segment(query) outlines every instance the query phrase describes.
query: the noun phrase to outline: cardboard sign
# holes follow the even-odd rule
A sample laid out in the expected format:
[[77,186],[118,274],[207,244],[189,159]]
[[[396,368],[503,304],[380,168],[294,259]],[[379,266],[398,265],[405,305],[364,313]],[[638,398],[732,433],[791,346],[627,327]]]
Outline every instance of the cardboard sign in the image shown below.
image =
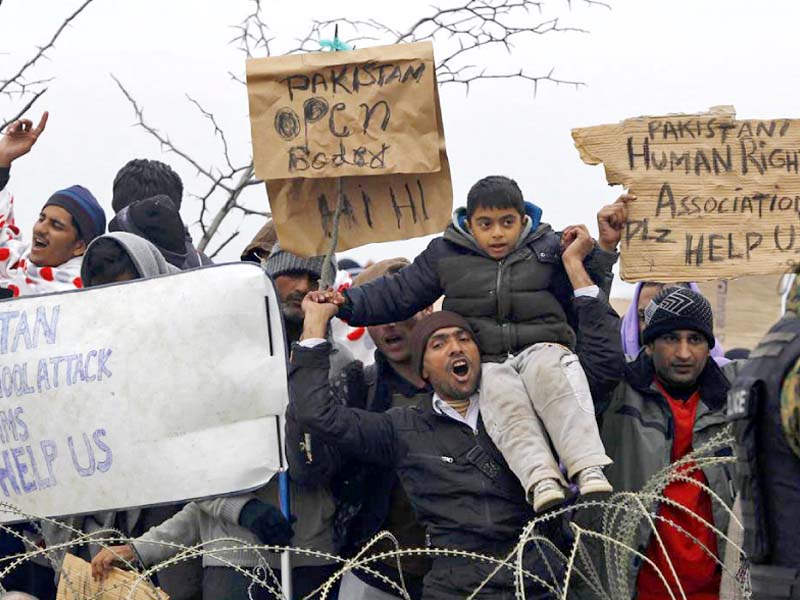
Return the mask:
[[798,259],[800,245],[800,121],[784,119],[762,120],[735,120],[734,107],[718,107],[702,114],[633,118],[620,123],[572,130],[572,134],[583,161],[592,165],[604,163],[608,183],[624,185],[639,198],[629,206],[629,223],[623,232],[621,274],[625,280],[673,282],[724,279],[747,275],[785,272]]
[[99,600],[118,600],[122,599],[139,600],[169,600],[169,596],[159,588],[154,588],[147,580],[135,573],[114,568],[107,574],[103,581],[95,581],[92,577],[91,564],[71,554],[66,554],[63,564],[57,592],[57,600],[84,600],[88,598]]
[[256,176],[263,179],[317,178],[435,172],[441,169],[439,149],[441,133],[437,125],[435,94],[435,67],[432,44],[428,41],[341,52],[322,52],[247,60],[247,81]]
[[[34,516],[60,516],[169,503],[254,489],[263,486],[285,463],[282,451],[282,419],[288,399],[286,361],[281,317],[273,285],[258,265],[239,263],[204,268],[151,279],[0,302],[0,494],[3,500]],[[20,520],[19,515],[6,509],[0,513],[0,521]]]
[[[370,243],[400,240],[442,232],[450,220],[452,209],[452,187],[446,154],[442,150],[441,157],[442,170],[436,173],[412,175],[393,175],[372,177],[344,178],[342,182],[344,195],[337,250],[342,251]],[[330,249],[333,221],[339,193],[337,180],[323,179],[270,180],[267,185],[273,219],[276,225],[281,247],[300,256],[324,255]]]

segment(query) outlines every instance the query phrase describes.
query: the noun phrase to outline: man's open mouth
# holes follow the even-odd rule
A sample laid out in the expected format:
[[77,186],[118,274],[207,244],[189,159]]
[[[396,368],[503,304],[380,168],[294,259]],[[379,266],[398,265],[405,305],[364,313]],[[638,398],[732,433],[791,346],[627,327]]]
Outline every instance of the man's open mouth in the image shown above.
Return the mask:
[[468,361],[465,359],[457,359],[452,363],[451,370],[458,380],[465,380],[469,374],[470,368]]
[[34,236],[33,241],[33,245],[32,243],[33,248],[40,249],[46,248],[48,246],[48,242],[45,240],[36,236]]

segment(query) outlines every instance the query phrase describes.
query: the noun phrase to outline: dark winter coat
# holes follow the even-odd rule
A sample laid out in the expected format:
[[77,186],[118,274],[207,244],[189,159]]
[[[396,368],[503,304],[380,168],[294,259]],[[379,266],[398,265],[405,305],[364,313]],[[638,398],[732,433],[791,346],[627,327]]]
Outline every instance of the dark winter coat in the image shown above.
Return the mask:
[[[674,439],[674,417],[668,401],[654,382],[655,368],[652,360],[643,349],[636,359],[626,365],[623,381],[603,401],[595,404],[601,423],[601,436],[608,455],[615,462],[604,470],[615,492],[639,491],[657,474],[669,466]],[[726,410],[727,393],[740,365],[733,361],[721,368],[710,358],[697,381],[700,394],[693,430],[692,448],[696,450],[722,433],[727,426]],[[734,501],[733,466],[717,462],[703,468],[709,487],[724,505],[717,501],[713,502],[714,525],[723,533],[727,530],[730,508]],[[612,552],[613,556],[621,558],[609,562],[605,575],[624,585],[633,594],[637,575],[643,563],[639,557],[629,552]],[[632,542],[637,551],[645,553],[652,537],[652,529],[643,518]],[[602,512],[594,509],[582,509],[577,519],[583,525],[596,531],[602,531]],[[716,456],[732,456],[730,446],[713,449]],[[647,507],[654,515],[658,509],[657,502]],[[719,536],[718,547],[721,551],[725,546],[725,539]]]
[[[309,429],[318,438],[338,447],[343,453],[359,459],[395,468],[416,512],[419,522],[426,528],[428,545],[434,548],[452,548],[499,556],[509,551],[516,543],[523,527],[534,515],[522,487],[487,434],[481,420],[475,434],[469,426],[434,412],[431,401],[425,400],[413,407],[391,409],[381,414],[346,407],[337,402],[327,381],[329,344],[312,348],[294,347],[290,368],[290,405],[300,425]],[[619,379],[624,361],[618,329],[619,319],[603,299],[583,297],[573,300],[579,317],[578,352],[590,383],[597,393],[607,392]],[[448,558],[436,558],[431,571],[425,578],[425,598],[462,598],[470,594],[492,569],[491,565]],[[513,598],[511,573],[503,571],[479,597]],[[530,552],[525,564],[547,581],[554,581],[536,552]],[[554,519],[543,533],[560,543],[563,523]],[[540,586],[536,592],[546,595]]]
[[[434,239],[412,264],[390,277],[384,277],[346,291],[346,301],[338,315],[352,325],[371,325],[404,320],[433,303],[444,293],[443,308],[460,314],[467,319],[475,333],[484,361],[501,362],[508,356],[538,342],[554,342],[575,348],[574,314],[570,304],[573,291],[561,262],[560,236],[546,224],[539,222],[540,209],[527,203],[528,220],[517,247],[507,257],[498,261],[481,249],[467,229],[465,212],[458,211],[442,237]],[[595,248],[586,261],[587,270],[597,285],[607,293],[612,281],[611,269],[617,256]]]

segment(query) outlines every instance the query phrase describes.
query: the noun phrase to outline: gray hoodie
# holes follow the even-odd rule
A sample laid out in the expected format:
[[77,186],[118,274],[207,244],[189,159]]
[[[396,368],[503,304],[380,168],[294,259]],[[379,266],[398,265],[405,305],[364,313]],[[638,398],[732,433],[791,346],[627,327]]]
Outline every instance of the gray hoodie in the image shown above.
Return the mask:
[[140,279],[181,272],[178,268],[168,263],[157,247],[147,240],[134,234],[125,232],[112,232],[100,236],[94,239],[87,248],[81,270],[81,277],[84,282],[88,282],[87,261],[98,241],[102,239],[112,239],[122,247],[131,259],[139,274]]

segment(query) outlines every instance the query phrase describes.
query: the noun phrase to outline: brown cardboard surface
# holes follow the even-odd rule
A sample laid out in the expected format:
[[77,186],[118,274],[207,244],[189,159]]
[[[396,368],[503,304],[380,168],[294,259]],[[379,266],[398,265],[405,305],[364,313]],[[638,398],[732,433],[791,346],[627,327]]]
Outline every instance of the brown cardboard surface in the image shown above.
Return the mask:
[[155,588],[146,581],[140,581],[138,573],[113,568],[102,582],[96,581],[92,578],[91,564],[71,554],[67,553],[63,563],[57,593],[57,600],[84,600],[91,598],[98,600],[116,600],[129,598],[133,600],[169,600],[169,596],[159,589]]
[[338,52],[322,52],[253,59],[247,61],[247,83],[256,176],[262,179],[317,178],[435,172],[440,170],[440,148],[441,128],[437,126],[435,95],[436,86],[433,47],[429,41]]
[[[342,251],[370,243],[400,240],[442,232],[450,220],[452,207],[452,187],[446,154],[441,152],[442,171],[428,174],[343,178],[344,204],[340,219],[337,251]],[[268,181],[267,186],[271,209],[282,248],[300,256],[324,255],[330,248],[334,214],[337,204],[338,192],[337,179],[293,179]]]
[[608,183],[624,185],[639,198],[629,206],[629,220],[621,241],[621,276],[628,281],[705,281],[751,275],[786,272],[798,258],[800,246],[800,121],[785,119],[759,120],[736,120],[733,106],[712,108],[708,113],[632,118],[617,124],[575,129],[571,133],[584,163],[604,165]]

